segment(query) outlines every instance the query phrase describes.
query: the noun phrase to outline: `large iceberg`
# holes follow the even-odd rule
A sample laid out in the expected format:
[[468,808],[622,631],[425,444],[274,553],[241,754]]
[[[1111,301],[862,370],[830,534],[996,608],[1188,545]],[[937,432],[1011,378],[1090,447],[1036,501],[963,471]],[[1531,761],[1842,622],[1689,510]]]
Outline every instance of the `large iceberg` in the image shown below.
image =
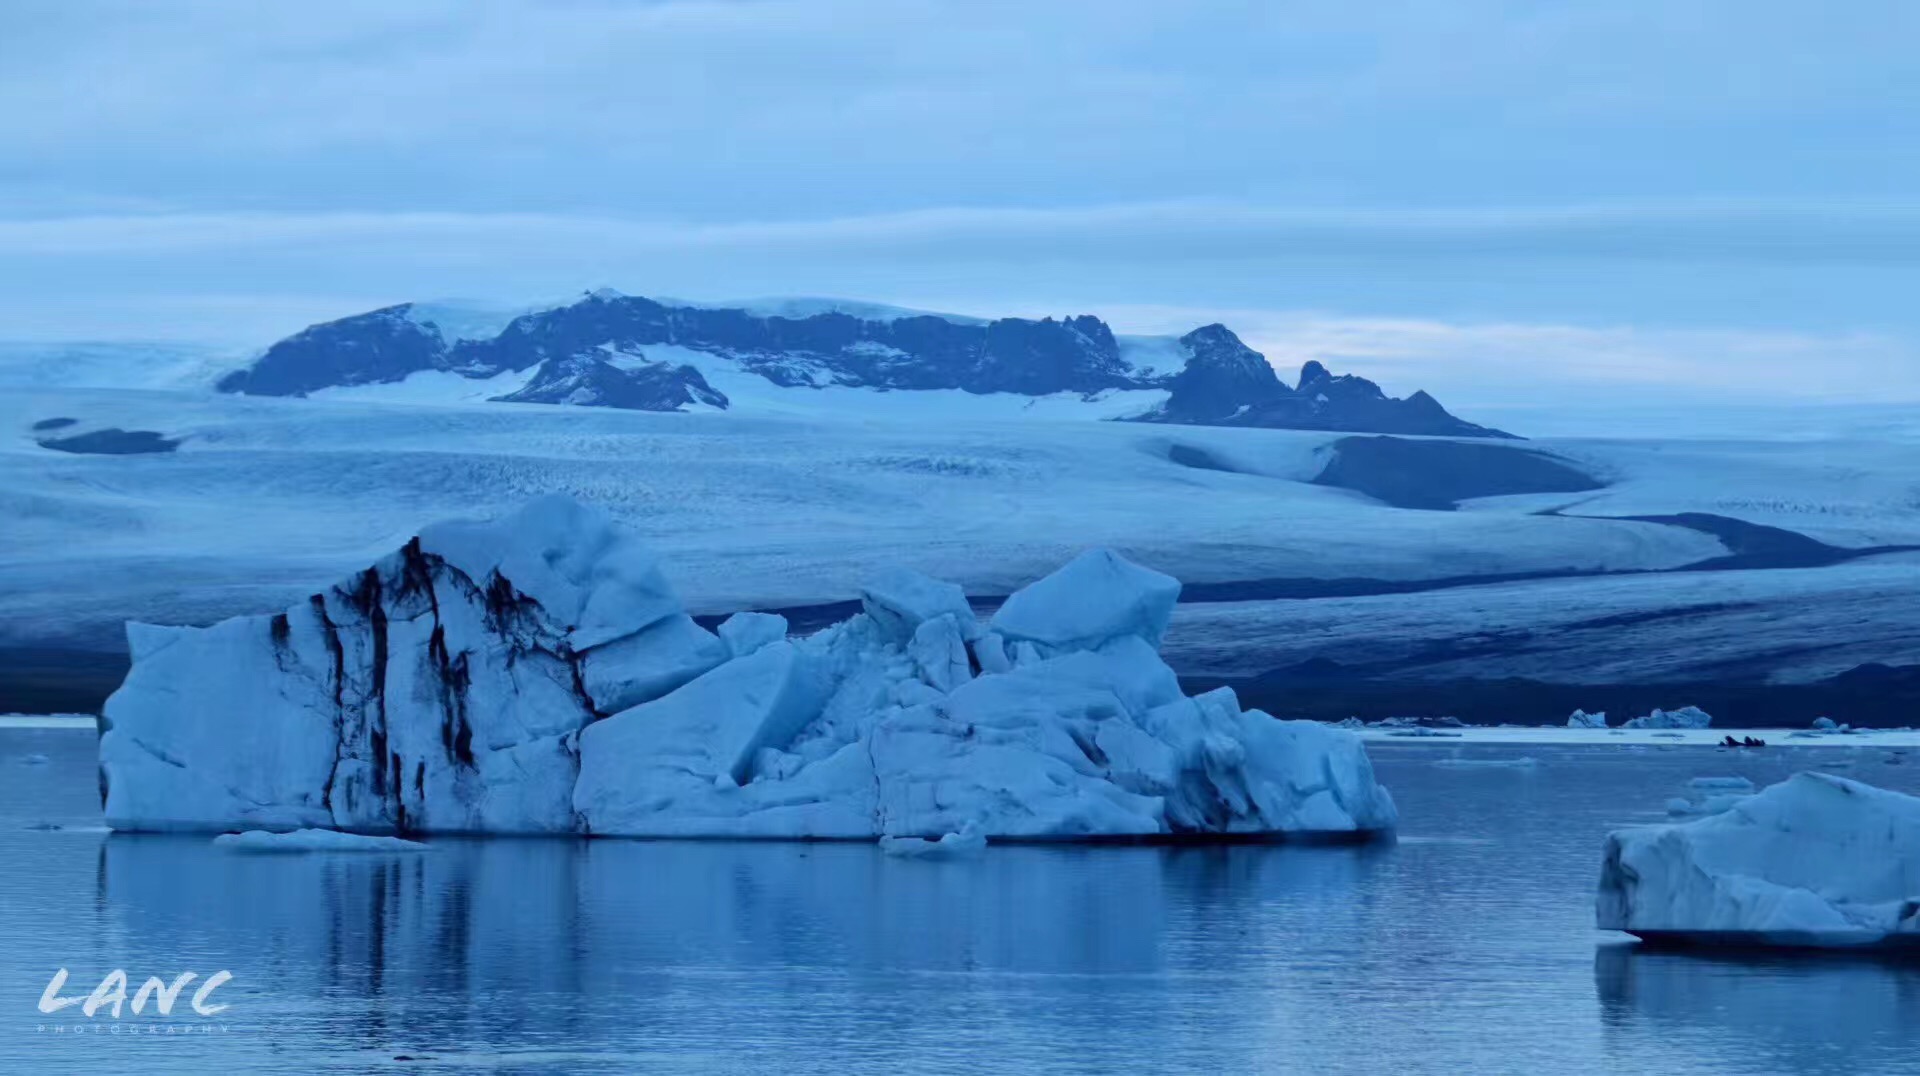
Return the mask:
[[1821,773],[1802,773],[1728,806],[1723,812],[1689,823],[1652,825],[1616,831],[1607,838],[1596,906],[1599,928],[1629,932],[1651,942],[1799,947],[1863,947],[1920,943],[1920,799]]
[[710,634],[688,618],[651,557],[602,515],[563,499],[544,499],[496,522],[440,524],[358,575],[278,615],[237,618],[203,629],[129,625],[134,667],[106,706],[100,755],[108,824],[119,830],[339,829],[368,833],[486,832],[698,837],[1086,839],[1301,835],[1359,837],[1392,830],[1397,815],[1357,736],[1241,709],[1230,689],[1188,698],[1157,652],[1180,584],[1098,549],[1014,594],[984,628],[957,587],[901,570],[883,574],[863,591],[863,612],[806,638],[789,639],[779,617],[741,613]]
[[1686,706],[1677,710],[1669,711],[1656,708],[1650,714],[1630,719],[1621,727],[1627,729],[1703,729],[1711,726],[1712,716],[1695,706]]

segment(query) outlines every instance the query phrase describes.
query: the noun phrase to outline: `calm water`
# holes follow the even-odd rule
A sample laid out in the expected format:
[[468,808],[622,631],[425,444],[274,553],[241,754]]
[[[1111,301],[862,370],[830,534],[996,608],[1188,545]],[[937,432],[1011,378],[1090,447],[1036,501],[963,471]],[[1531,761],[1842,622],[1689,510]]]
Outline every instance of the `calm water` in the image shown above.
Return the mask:
[[[1852,776],[1911,791],[1920,785],[1920,764],[1885,765],[1886,750],[1538,748],[1377,745],[1373,753],[1406,818],[1399,843],[1367,848],[995,848],[973,863],[888,860],[868,846],[547,841],[448,841],[416,856],[247,856],[217,851],[203,838],[111,837],[98,829],[90,732],[0,729],[0,1072],[442,1070],[981,1071],[1920,1072],[1920,969],[1862,961],[1732,961],[1649,954],[1590,926],[1599,839],[1611,825],[1652,819],[1691,775],[1738,773],[1766,782],[1817,760],[1850,759]],[[116,966],[134,977],[231,970],[219,1018],[193,1016],[184,998],[172,1017],[68,1018],[57,1035],[35,1005],[56,967],[73,972],[65,994],[83,994]],[[1433,760],[1464,752],[1470,758],[1537,757],[1533,770],[1435,766]]]

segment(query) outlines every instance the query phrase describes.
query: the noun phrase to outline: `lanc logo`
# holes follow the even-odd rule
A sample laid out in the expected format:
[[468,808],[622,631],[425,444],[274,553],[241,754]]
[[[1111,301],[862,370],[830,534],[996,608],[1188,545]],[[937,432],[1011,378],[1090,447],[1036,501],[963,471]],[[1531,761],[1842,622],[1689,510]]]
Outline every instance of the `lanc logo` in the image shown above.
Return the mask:
[[[112,1019],[119,1019],[128,1000],[129,978],[123,969],[115,969],[108,973],[89,996],[59,997],[68,980],[68,969],[62,967],[54,974],[37,1006],[42,1014],[51,1014],[79,1004],[85,1016],[91,1019],[103,1008],[110,1007]],[[183,990],[199,975],[190,971],[177,975],[169,985],[157,977],[149,977],[133,996],[130,1005],[133,1014],[140,1015],[150,1002],[159,1016],[168,1016]],[[191,1010],[202,1016],[214,1016],[230,1007],[225,1004],[211,1004],[210,1000],[215,991],[233,977],[229,971],[222,970],[207,978],[191,996]]]

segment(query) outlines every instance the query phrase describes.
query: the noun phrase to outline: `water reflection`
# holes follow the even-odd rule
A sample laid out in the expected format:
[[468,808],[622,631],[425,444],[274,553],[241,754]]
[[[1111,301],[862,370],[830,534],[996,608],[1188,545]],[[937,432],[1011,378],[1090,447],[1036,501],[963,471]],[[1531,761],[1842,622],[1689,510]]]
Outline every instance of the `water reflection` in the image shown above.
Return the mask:
[[219,849],[201,837],[115,836],[104,841],[98,877],[115,944],[139,949],[143,939],[194,940],[205,962],[232,967],[253,1012],[286,1027],[312,1020],[365,1041],[525,1045],[545,1040],[673,1042],[691,1005],[737,1009],[764,1031],[770,1016],[881,1037],[935,1020],[963,999],[999,1006],[1036,994],[1023,979],[1081,978],[1053,1031],[1096,1038],[1119,1006],[1137,1034],[1179,1036],[1183,1007],[1207,996],[1184,979],[1255,974],[1279,939],[1312,923],[1349,938],[1371,937],[1377,902],[1360,894],[1382,848],[997,848],[978,861],[947,863],[892,860],[869,845],[522,840],[440,841],[427,853],[398,855],[247,855]]
[[[1433,745],[1379,746],[1375,763],[1410,821],[1403,844],[1360,848],[993,848],[977,862],[925,863],[887,859],[870,846],[530,840],[440,841],[424,855],[246,856],[215,847],[205,837],[111,836],[100,833],[90,736],[0,731],[0,756],[47,752],[52,762],[0,776],[0,1073],[66,1070],[302,1072],[390,1067],[396,1055],[436,1057],[443,1066],[567,1072],[760,1068],[841,1076],[854,1071],[1399,1071],[1920,1072],[1915,969],[1867,962],[1726,961],[1605,946],[1596,958],[1591,904],[1601,837],[1619,823],[1663,818],[1663,800],[1700,773],[1777,780],[1794,765],[1790,754],[1543,752],[1530,772],[1433,766]],[[116,966],[136,977],[230,969],[233,1035],[191,1038],[41,1036],[34,1001],[60,966],[82,993]],[[1920,769],[1901,767],[1888,783],[1920,793]]]
[[1625,942],[1599,947],[1593,968],[1604,1026],[1611,1031],[1660,1036],[1697,1036],[1704,1042],[1718,1041],[1726,1056],[1761,1057],[1776,1071],[1879,1071],[1889,1051],[1909,1048],[1915,1014],[1920,1012],[1920,967],[1909,961],[1868,955],[1746,954],[1662,950]]

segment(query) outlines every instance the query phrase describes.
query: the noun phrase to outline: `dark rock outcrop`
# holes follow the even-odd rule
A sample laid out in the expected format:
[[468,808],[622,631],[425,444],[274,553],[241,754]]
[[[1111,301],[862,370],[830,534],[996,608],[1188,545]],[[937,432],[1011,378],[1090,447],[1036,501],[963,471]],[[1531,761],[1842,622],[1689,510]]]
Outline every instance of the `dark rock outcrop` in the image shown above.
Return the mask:
[[[656,347],[703,353],[785,388],[848,387],[1042,395],[1164,388],[1169,398],[1141,421],[1479,437],[1509,436],[1455,418],[1425,393],[1395,400],[1365,378],[1332,376],[1318,363],[1308,363],[1298,390],[1285,385],[1262,357],[1220,324],[1205,326],[1179,339],[1185,366],[1173,374],[1130,364],[1110,327],[1094,316],[980,321],[924,314],[823,311],[788,315],[674,304],[602,291],[567,305],[520,315],[491,337],[472,339],[443,331],[431,309],[404,304],[314,326],[271,347],[251,368],[230,374],[217,385],[223,391],[267,395],[302,395],[327,387],[400,381],[416,371],[439,370],[477,379],[542,366],[531,384],[498,400],[673,410],[694,402],[726,407],[725,398],[675,355],[650,354]],[[615,365],[609,356],[625,356],[642,365]]]
[[1458,419],[1422,390],[1405,399],[1390,397],[1371,380],[1352,375],[1333,376],[1319,361],[1309,361],[1303,367],[1298,388],[1290,388],[1280,381],[1260,354],[1249,349],[1221,325],[1211,325],[1181,338],[1193,355],[1184,371],[1168,380],[1169,400],[1142,420],[1172,423],[1508,439],[1514,435]]
[[438,330],[408,318],[409,303],[310,327],[273,345],[252,367],[227,374],[216,384],[219,391],[278,396],[298,396],[324,387],[393,382],[419,370],[452,368],[445,360],[447,347]]
[[1191,357],[1182,371],[1168,379],[1169,400],[1153,415],[1156,421],[1200,425],[1233,424],[1253,410],[1266,410],[1294,396],[1293,390],[1284,385],[1262,355],[1246,346],[1225,326],[1215,323],[1193,331],[1180,339]]
[[691,366],[649,362],[633,367],[618,367],[603,358],[582,355],[544,360],[533,379],[515,392],[491,398],[501,402],[563,404],[657,411],[677,411],[692,403],[722,409],[728,406],[727,396],[712,388],[698,370]]

